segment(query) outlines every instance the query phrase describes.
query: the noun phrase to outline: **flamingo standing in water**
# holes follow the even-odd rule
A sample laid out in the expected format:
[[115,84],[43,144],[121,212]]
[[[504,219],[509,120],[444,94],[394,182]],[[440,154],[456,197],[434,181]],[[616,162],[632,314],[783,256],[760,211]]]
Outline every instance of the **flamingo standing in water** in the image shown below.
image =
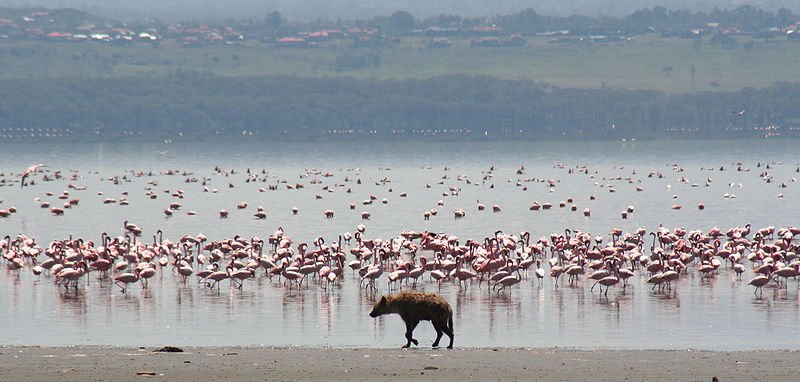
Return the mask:
[[140,269],[139,274],[140,281],[142,285],[143,289],[148,289],[148,280],[155,276],[156,271],[155,266],[152,262],[148,263],[140,263],[142,264],[136,268]]
[[115,284],[121,288],[122,293],[126,293],[127,285],[133,283],[139,282],[139,275],[140,269],[136,268],[132,273],[124,273],[117,276],[114,279]]
[[661,279],[664,284],[665,282],[665,288],[668,290],[672,290],[671,286],[672,282],[673,281],[678,279],[680,275],[677,271],[671,268],[670,268],[661,273]]
[[219,282],[230,278],[230,274],[233,268],[233,265],[228,265],[225,271],[215,271],[205,278],[214,282],[212,283],[210,282],[206,284],[211,290],[216,286],[219,291]]
[[304,276],[304,275],[299,272],[296,267],[288,267],[284,261],[283,269],[281,274],[289,283],[291,290],[291,286],[294,282],[300,289]]
[[416,267],[408,272],[408,278],[410,278],[414,280],[412,286],[415,287],[418,279],[420,277],[425,273],[426,268],[427,260],[425,257],[421,257],[420,262],[420,266]]
[[537,278],[540,288],[542,285],[542,281],[545,275],[545,271],[541,266],[541,261],[537,259],[536,263],[536,267],[535,274]]
[[475,271],[463,268],[463,258],[459,258],[457,262],[456,261],[456,266],[451,273],[451,276],[453,276],[459,280],[459,285],[462,287],[466,285],[466,281],[477,277],[477,273]]
[[366,273],[362,278],[361,281],[368,280],[367,285],[369,287],[372,289],[378,289],[375,285],[375,280],[379,278],[383,273],[383,269],[381,265],[377,261],[378,257],[376,255],[375,260],[376,260],[375,264],[369,266]]
[[788,279],[791,278],[796,277],[800,275],[800,263],[794,267],[788,266],[782,267],[778,269],[774,272],[777,276],[785,279],[784,283],[786,288],[788,288]]
[[742,276],[746,269],[744,265],[740,263],[735,263],[733,267],[733,270],[736,274],[736,278],[739,280],[741,280]]
[[205,281],[208,277],[209,276],[215,272],[218,271],[219,267],[218,263],[214,263],[209,266],[209,268],[201,270],[197,272],[198,281],[198,285],[199,284]]
[[623,289],[625,289],[628,284],[627,285],[627,280],[632,277],[634,276],[634,272],[631,269],[627,268],[622,268],[618,270],[618,276],[623,282]]
[[663,281],[664,282],[665,281],[662,276],[662,273],[657,273],[652,276],[648,278],[647,283],[651,283],[654,286],[650,289],[654,291],[657,286],[659,287],[659,291],[661,291]]
[[113,264],[111,262],[108,258],[99,258],[92,262],[90,266],[91,269],[95,270],[100,272],[100,278],[104,278],[107,277],[107,273],[111,268]]
[[[178,265],[177,271],[180,276],[182,276],[184,285],[187,281],[189,276],[193,275],[193,269],[187,262],[183,261],[181,261]],[[211,273],[209,270],[209,274]]]
[[754,295],[760,292],[763,294],[762,287],[766,285],[772,278],[772,272],[767,276],[763,275],[759,275],[748,281],[747,285],[751,285],[755,286]]
[[551,266],[550,272],[550,276],[554,279],[554,286],[557,290],[558,286],[558,282],[561,275],[564,271],[562,267],[557,265],[553,265],[555,266]]
[[761,288],[769,283],[772,278],[774,274],[772,264],[764,264],[755,271],[762,274],[757,275],[759,276],[754,277],[747,282],[747,285],[751,285],[757,288],[753,292],[753,294],[759,293],[759,292],[763,294],[765,292]]
[[499,280],[495,285],[502,285],[497,291],[498,295],[502,291],[516,284],[521,282],[522,278],[519,267],[515,272],[517,274],[507,276]]
[[438,269],[436,270],[431,271],[430,275],[431,279],[435,280],[440,288],[441,288],[441,282],[447,278],[448,276],[446,273],[441,270]]
[[596,284],[600,284],[600,291],[602,294],[602,287],[605,286],[606,288],[604,295],[605,296],[607,296],[608,291],[610,287],[619,283],[619,278],[615,276],[611,275],[612,276],[607,276],[598,280],[593,284],[592,289]]
[[250,268],[244,268],[235,271],[230,274],[231,281],[238,283],[238,289],[242,290],[244,281],[251,278],[255,277],[255,271]]
[[58,285],[64,285],[68,289],[71,285],[77,289],[79,279],[88,272],[88,267],[85,262],[81,261],[76,263],[70,268],[65,268],[59,272],[56,276]]
[[396,270],[397,271],[392,272],[387,276],[388,280],[388,286],[391,290],[392,285],[396,283],[400,283],[400,288],[402,288],[402,280],[409,277],[409,272],[410,264],[405,264],[405,265]]

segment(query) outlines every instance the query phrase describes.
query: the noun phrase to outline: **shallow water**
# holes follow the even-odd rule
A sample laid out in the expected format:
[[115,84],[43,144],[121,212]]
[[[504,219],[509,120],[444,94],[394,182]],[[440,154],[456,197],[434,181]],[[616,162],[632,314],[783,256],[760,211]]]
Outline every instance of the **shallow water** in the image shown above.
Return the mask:
[[[18,145],[0,144],[0,173],[16,173],[37,162],[64,171],[78,169],[82,180],[43,182],[20,190],[18,184],[0,188],[0,210],[14,205],[20,212],[0,221],[0,235],[24,233],[41,244],[71,235],[97,240],[102,231],[121,236],[124,219],[143,227],[145,241],[160,227],[170,239],[201,232],[213,240],[239,235],[266,237],[281,225],[297,243],[323,236],[330,241],[364,222],[367,237],[389,238],[405,230],[444,232],[479,240],[499,229],[511,233],[530,230],[534,239],[570,227],[608,236],[611,227],[655,229],[659,225],[707,230],[712,227],[797,225],[796,141],[698,141],[621,143],[499,142],[475,143],[373,143],[144,145],[140,144]],[[0,280],[0,322],[9,323],[0,327],[0,344],[201,345],[395,346],[403,343],[403,323],[396,315],[374,320],[367,315],[377,295],[358,288],[358,281],[347,273],[342,284],[327,291],[313,284],[299,291],[286,289],[262,276],[239,291],[223,285],[220,292],[208,290],[191,282],[185,287],[168,272],[159,273],[146,291],[135,285],[125,294],[94,277],[76,291],[57,289],[50,278],[33,276],[28,269],[18,274],[3,268]],[[547,276],[540,288],[535,278],[525,280],[508,292],[498,294],[476,284],[463,289],[446,282],[440,290],[455,309],[456,346],[506,346],[604,348],[798,349],[800,300],[797,281],[790,281],[788,291],[766,287],[762,298],[725,268],[706,281],[694,269],[680,279],[672,294],[653,293],[638,272],[627,289],[612,288],[607,298],[591,292],[588,280],[555,289]],[[32,199],[37,198],[63,203],[45,192],[61,193],[69,182],[87,186],[87,191],[71,191],[71,196],[80,198],[80,205],[56,218]],[[217,193],[204,192],[201,183],[184,183],[186,177],[157,174],[167,169],[192,171],[195,178],[213,177],[207,187],[219,189]],[[165,190],[184,189],[183,207],[167,220],[161,212],[174,200]],[[302,190],[257,191],[279,179],[306,185]],[[244,183],[247,167],[276,176],[267,183]],[[414,333],[423,345],[430,345],[435,333],[425,322]],[[772,163],[773,183],[766,183],[759,177],[758,163]],[[503,213],[477,212],[476,202],[501,205]],[[437,206],[438,199],[445,202],[438,216],[424,222],[422,212]],[[158,200],[149,200],[144,194],[149,180],[157,180]],[[103,198],[119,198],[127,190],[130,206],[102,203]],[[554,203],[552,210],[528,211],[533,201]],[[573,196],[578,212],[558,207],[558,202]],[[311,167],[334,175],[300,178]],[[226,178],[212,173],[215,166],[239,172]],[[267,220],[251,218],[257,205],[266,208]],[[566,173],[577,165],[587,165],[591,175]],[[128,170],[155,171],[155,176],[132,177]],[[435,292],[438,286],[426,278],[418,288]],[[116,185],[106,179],[127,174],[131,181]],[[452,210],[462,207],[468,215],[463,219],[453,219]],[[442,196],[451,185],[461,188],[459,196]],[[636,210],[624,221],[619,213],[631,204]],[[217,213],[222,207],[231,211],[229,219],[220,220]],[[480,180],[491,166],[495,166],[494,179]],[[554,187],[525,179],[554,179]],[[379,199],[372,205],[360,204],[372,194]],[[324,219],[323,210],[335,210],[335,219]],[[249,201],[248,209],[236,210],[238,201]],[[362,222],[360,212],[369,211],[373,218]],[[646,176],[650,170],[661,172],[664,178]],[[735,161],[752,171],[736,171]],[[291,206],[299,207],[299,215],[291,216]],[[583,217],[583,208],[591,208],[591,217]],[[465,174],[472,184],[456,179]],[[379,286],[386,293],[385,275]],[[673,171],[674,162],[686,171]],[[384,177],[391,182],[376,186]],[[672,211],[675,202],[684,208]],[[326,184],[336,192],[323,191]],[[524,175],[515,174],[524,165]]]

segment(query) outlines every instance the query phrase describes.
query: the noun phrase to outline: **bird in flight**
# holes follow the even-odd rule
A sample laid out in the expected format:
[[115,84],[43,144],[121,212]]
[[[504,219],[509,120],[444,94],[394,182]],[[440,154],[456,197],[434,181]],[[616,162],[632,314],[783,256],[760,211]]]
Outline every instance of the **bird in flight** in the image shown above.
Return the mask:
[[21,188],[24,187],[25,183],[25,179],[32,174],[37,172],[39,168],[43,167],[47,167],[47,165],[43,164],[36,164],[29,167],[22,173]]
[[747,110],[748,109],[744,109],[740,111],[732,111],[733,114],[737,114],[737,116],[742,117],[743,117]]

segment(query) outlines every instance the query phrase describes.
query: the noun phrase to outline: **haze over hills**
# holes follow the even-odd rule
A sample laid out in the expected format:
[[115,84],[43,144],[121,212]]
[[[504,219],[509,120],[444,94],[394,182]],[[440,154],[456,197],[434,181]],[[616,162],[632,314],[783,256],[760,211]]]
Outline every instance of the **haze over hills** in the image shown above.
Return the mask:
[[[330,137],[376,139],[391,137],[447,136],[456,139],[611,139],[677,137],[800,137],[800,83],[796,82],[796,63],[800,61],[800,16],[787,9],[773,10],[744,6],[713,10],[662,8],[642,9],[620,16],[551,16],[531,9],[485,17],[428,17],[406,6],[414,14],[374,8],[375,19],[351,11],[341,23],[302,18],[283,9],[272,14],[243,7],[231,7],[207,18],[182,13],[156,20],[127,13],[115,14],[87,8],[0,8],[0,90],[0,140],[71,139],[101,140],[121,137],[215,139],[258,135],[303,140]],[[469,15],[468,8],[453,9],[452,14]],[[140,12],[156,12],[139,3]],[[206,15],[215,8],[196,8]],[[250,15],[233,15],[245,8]]]
[[660,6],[675,9],[685,8],[694,11],[708,11],[715,7],[731,9],[746,3],[770,11],[783,7],[796,11],[800,10],[800,3],[796,0],[607,0],[603,1],[587,0],[562,1],[558,0],[496,0],[492,1],[478,0],[439,0],[434,2],[417,0],[249,0],[136,0],[0,0],[0,6],[61,8],[68,7],[89,11],[100,15],[124,20],[147,19],[177,20],[261,17],[269,12],[277,10],[289,19],[299,20],[367,18],[388,14],[397,10],[407,10],[417,17],[426,17],[441,14],[454,14],[467,17],[476,17],[517,12],[526,8],[533,8],[540,13],[560,16],[577,15],[599,15],[622,16],[639,9]]

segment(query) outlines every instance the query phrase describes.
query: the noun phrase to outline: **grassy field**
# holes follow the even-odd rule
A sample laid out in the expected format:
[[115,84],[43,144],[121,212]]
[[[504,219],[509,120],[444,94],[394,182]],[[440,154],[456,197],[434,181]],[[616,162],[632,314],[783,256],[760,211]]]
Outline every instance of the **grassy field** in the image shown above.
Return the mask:
[[[740,38],[738,46],[730,49],[710,44],[707,38],[701,43],[683,39],[663,39],[656,36],[639,36],[629,42],[567,45],[549,43],[544,39],[531,39],[526,46],[511,48],[472,48],[466,39],[457,39],[448,49],[427,49],[423,38],[407,38],[397,47],[373,48],[352,48],[350,41],[331,42],[316,48],[275,47],[259,43],[249,43],[231,46],[181,47],[165,42],[157,48],[142,44],[130,47],[84,44],[0,41],[0,78],[43,78],[67,76],[93,77],[146,76],[171,74],[181,70],[203,71],[226,76],[275,75],[320,76],[345,76],[382,79],[423,78],[448,74],[488,75],[511,79],[523,78],[550,83],[562,87],[596,88],[603,86],[660,90],[677,93],[698,90],[736,90],[745,87],[761,87],[776,81],[799,81],[800,42],[752,40],[748,37]],[[664,67],[673,67],[668,77]]]

